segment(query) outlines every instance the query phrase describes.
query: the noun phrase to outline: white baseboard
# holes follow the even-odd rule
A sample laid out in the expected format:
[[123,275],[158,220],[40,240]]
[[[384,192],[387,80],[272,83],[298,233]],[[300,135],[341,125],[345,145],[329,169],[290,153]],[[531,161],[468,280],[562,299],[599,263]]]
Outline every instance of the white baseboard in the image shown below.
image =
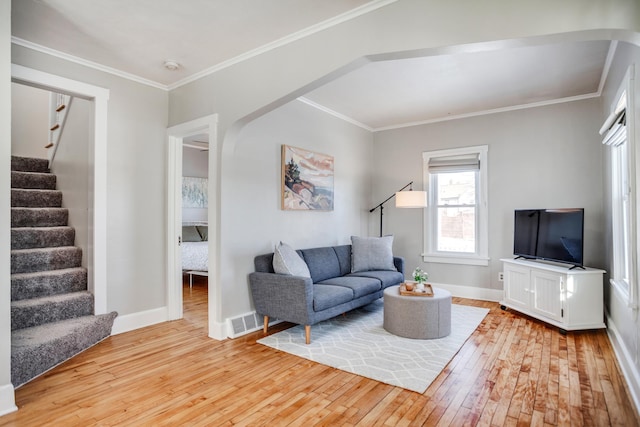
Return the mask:
[[0,416],[13,412],[17,411],[18,408],[15,404],[15,396],[13,384],[9,383],[10,384],[0,385]]
[[116,335],[122,333],[163,322],[168,321],[168,312],[167,307],[162,307],[160,308],[154,309],[121,316],[117,316],[114,322],[112,330],[112,335]]
[[457,297],[497,302],[503,299],[503,290],[483,288],[468,286],[447,284],[430,282],[434,286],[450,291],[453,297]]
[[636,408],[636,410],[640,412],[640,373],[634,362],[634,360],[624,343],[612,319],[610,318],[608,313],[606,313],[607,321],[607,333],[617,359],[631,395],[631,399]]

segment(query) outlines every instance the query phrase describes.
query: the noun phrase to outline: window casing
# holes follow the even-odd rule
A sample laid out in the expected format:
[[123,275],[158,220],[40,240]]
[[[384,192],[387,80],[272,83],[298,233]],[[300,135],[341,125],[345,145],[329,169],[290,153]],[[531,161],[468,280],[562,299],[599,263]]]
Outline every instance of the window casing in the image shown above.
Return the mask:
[[611,195],[612,245],[612,270],[610,274],[610,282],[615,289],[627,303],[630,308],[637,308],[638,298],[635,281],[636,273],[634,264],[636,243],[635,214],[634,179],[633,156],[633,128],[632,115],[626,112],[633,111],[632,86],[632,81],[629,77],[633,69],[631,68],[617,97],[615,107],[600,131],[603,136],[603,143],[609,151]]
[[424,188],[428,189],[428,206],[425,210],[424,244],[423,261],[428,262],[479,265],[488,266],[487,162],[488,145],[446,150],[442,150],[423,153]]

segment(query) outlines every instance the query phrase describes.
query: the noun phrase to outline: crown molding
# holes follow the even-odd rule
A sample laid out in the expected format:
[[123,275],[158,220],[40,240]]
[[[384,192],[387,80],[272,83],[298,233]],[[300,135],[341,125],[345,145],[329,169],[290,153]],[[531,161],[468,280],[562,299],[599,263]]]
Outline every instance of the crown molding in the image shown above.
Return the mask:
[[164,90],[168,90],[168,86],[148,79],[101,64],[72,55],[53,49],[13,36],[10,43],[20,46],[74,63],[90,68],[117,76],[129,80],[145,85]]
[[297,100],[321,111],[327,114],[331,115],[344,121],[350,123],[370,132],[376,131],[374,129],[360,122],[345,115],[328,108],[309,99],[304,97],[298,97]]
[[373,0],[373,1],[347,12],[301,30],[252,50],[191,75],[172,84],[168,85],[168,89],[172,90],[231,66],[301,39],[337,25],[396,2],[399,0]]

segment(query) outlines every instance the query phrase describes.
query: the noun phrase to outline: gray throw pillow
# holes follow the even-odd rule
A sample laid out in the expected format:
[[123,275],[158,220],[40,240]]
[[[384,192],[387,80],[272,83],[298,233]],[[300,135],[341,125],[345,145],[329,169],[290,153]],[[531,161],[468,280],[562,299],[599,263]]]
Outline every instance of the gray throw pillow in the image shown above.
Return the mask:
[[352,273],[376,270],[386,270],[397,271],[393,261],[392,245],[393,243],[393,236],[375,237],[363,237],[351,236],[352,246]]
[[306,263],[294,249],[290,246],[281,242],[275,248],[273,262],[274,271],[279,274],[307,277],[311,277],[310,272]]

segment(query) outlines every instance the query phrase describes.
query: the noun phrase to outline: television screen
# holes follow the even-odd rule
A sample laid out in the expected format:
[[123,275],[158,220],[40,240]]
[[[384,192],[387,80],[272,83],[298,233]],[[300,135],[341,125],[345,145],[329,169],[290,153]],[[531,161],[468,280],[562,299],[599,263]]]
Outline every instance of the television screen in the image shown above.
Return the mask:
[[537,234],[538,234],[539,210],[515,210],[514,233],[514,255],[530,258],[536,258]]
[[515,210],[514,233],[514,255],[529,258],[535,258],[568,263],[578,266],[583,266],[583,253],[584,209],[541,209]]

